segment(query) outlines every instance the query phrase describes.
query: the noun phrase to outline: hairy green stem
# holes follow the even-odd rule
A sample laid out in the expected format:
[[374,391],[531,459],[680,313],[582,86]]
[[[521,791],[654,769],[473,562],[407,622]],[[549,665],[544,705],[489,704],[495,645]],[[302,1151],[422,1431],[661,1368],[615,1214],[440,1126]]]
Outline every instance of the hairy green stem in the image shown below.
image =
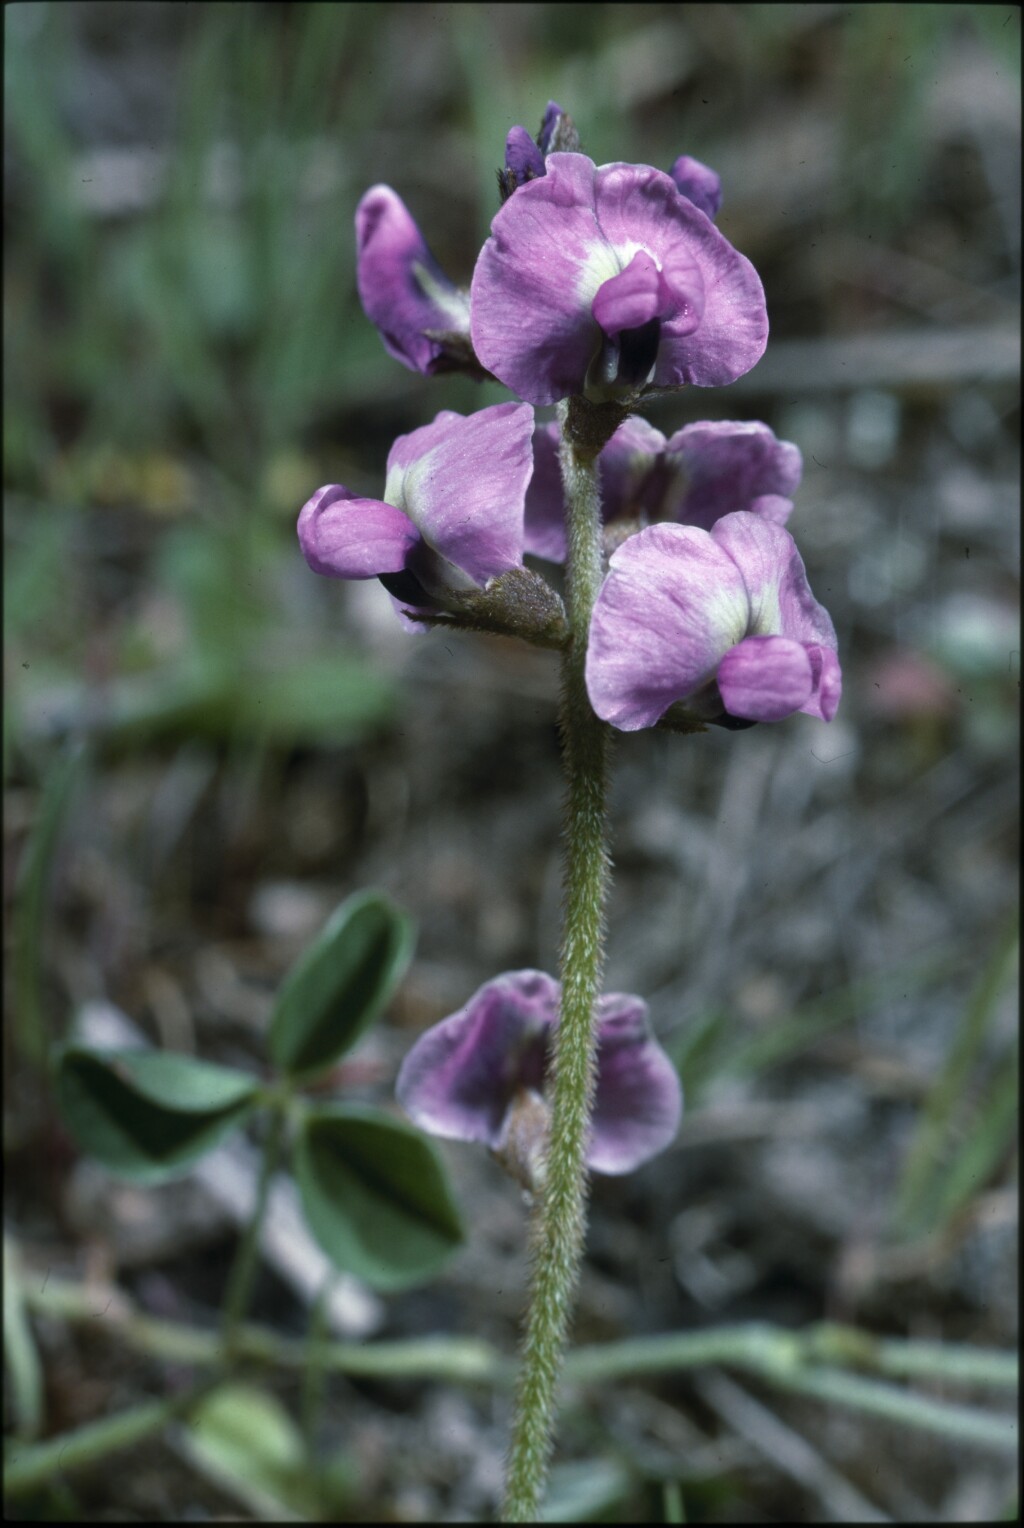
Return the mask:
[[585,1152],[596,1077],[596,1041],[593,1018],[602,972],[604,904],[610,870],[605,837],[610,728],[594,715],[584,684],[587,634],[602,575],[600,495],[596,451],[572,442],[567,426],[569,408],[563,404],[561,464],[567,509],[567,608],[570,637],[563,656],[561,730],[566,779],[564,905],[561,963],[562,1002],[553,1064],[551,1131],[543,1184],[538,1193],[531,1230],[532,1279],[513,1419],[502,1518],[509,1523],[537,1520],[552,1444],[557,1389],[585,1239],[587,1186]]

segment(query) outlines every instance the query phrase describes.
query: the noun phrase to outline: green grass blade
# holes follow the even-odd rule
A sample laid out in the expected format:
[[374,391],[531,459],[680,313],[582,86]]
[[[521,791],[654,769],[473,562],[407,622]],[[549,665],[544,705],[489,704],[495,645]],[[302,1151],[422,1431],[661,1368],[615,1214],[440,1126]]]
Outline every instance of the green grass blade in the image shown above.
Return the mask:
[[75,786],[84,773],[86,754],[82,746],[73,746],[53,761],[44,779],[38,814],[25,849],[12,915],[13,1032],[16,1046],[23,1057],[36,1066],[46,1062],[50,1039],[42,999],[42,947],[47,892],[54,853]]

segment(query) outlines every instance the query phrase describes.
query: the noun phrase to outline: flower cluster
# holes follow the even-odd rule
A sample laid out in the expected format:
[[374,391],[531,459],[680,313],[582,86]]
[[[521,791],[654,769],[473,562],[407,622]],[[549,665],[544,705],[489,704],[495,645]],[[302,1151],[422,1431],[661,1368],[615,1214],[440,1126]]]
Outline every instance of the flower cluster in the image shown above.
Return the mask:
[[[509,133],[498,181],[501,202],[466,289],[445,275],[401,199],[389,186],[373,186],[356,208],[357,282],[363,306],[393,357],[424,375],[458,370],[504,383],[519,399],[464,416],[448,411],[393,443],[381,498],[366,498],[337,483],[318,489],[299,516],[300,546],[314,571],[341,579],[379,578],[411,629],[442,625],[503,632],[556,648],[570,641],[560,595],[524,558],[563,563],[568,544],[561,458],[579,448],[596,459],[602,498],[605,574],[593,608],[586,654],[586,687],[596,716],[624,732],[657,725],[700,731],[707,722],[733,728],[778,721],[799,711],[830,722],[839,702],[841,680],[834,624],[812,593],[788,523],[802,468],[799,450],[759,422],[693,422],[667,438],[634,412],[651,395],[732,382],[761,359],[769,327],[758,273],[715,226],[722,190],[713,170],[684,154],[666,172],[643,164],[596,164],[582,152],[572,118],[551,101],[536,138],[517,125]],[[398,1095],[413,1118],[437,1133],[484,1141],[530,1179],[546,1136],[543,1098],[546,1046],[557,1020],[557,984],[539,972],[501,976],[420,1040],[403,1066]],[[679,1112],[678,1084],[649,1033],[640,999],[607,997],[600,1010],[600,1077],[590,1156],[595,1171],[626,1171],[670,1140]],[[559,403],[560,423],[536,421],[533,409]],[[572,431],[583,415],[594,424],[590,439]]]

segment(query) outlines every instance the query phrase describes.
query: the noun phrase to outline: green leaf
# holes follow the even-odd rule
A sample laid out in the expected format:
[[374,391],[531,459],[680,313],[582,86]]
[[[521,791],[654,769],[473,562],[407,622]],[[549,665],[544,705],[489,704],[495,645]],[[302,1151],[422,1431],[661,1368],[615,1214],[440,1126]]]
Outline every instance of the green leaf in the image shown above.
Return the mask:
[[539,1521],[549,1523],[577,1523],[608,1518],[613,1508],[621,1504],[633,1482],[627,1468],[620,1461],[592,1458],[563,1463],[552,1470],[547,1493],[539,1515]]
[[3,1329],[4,1359],[10,1382],[16,1435],[23,1440],[37,1436],[43,1424],[44,1402],[44,1384],[42,1366],[28,1314],[23,1270],[13,1240],[5,1232],[3,1247]]
[[273,659],[256,679],[243,664],[215,661],[206,653],[113,680],[102,711],[90,706],[88,693],[76,682],[40,684],[26,693],[16,718],[20,732],[70,735],[85,727],[109,752],[189,736],[294,745],[348,742],[384,725],[396,714],[397,688],[358,659],[335,654],[329,661],[315,654],[273,669]]
[[318,936],[289,971],[277,995],[268,1040],[270,1055],[277,1066],[293,1076],[311,1074],[330,1066],[358,1040],[391,998],[408,964],[415,939],[411,922],[382,894],[372,890],[349,899],[336,910]]
[[44,779],[38,812],[22,861],[12,915],[12,971],[15,999],[12,1009],[12,1028],[17,1046],[25,1059],[37,1066],[45,1064],[48,1047],[48,1025],[41,994],[41,986],[48,883],[56,851],[69,806],[86,770],[86,752],[80,745],[73,745],[51,762]]
[[442,1164],[432,1144],[415,1129],[368,1107],[341,1106],[308,1113],[296,1144],[295,1167],[305,1216],[315,1237],[337,1268],[353,1273],[375,1287],[386,1290],[402,1288],[430,1277],[463,1241],[463,1231]]
[[[908,1152],[891,1215],[895,1234],[906,1240],[936,1230],[951,1210],[950,1179],[962,1171],[965,1159],[963,1105],[972,1095],[971,1079],[982,1056],[1001,998],[1013,976],[1019,952],[1016,909],[1012,920],[1002,929],[998,942],[981,970],[944,1064],[928,1094]],[[978,1111],[980,1135],[999,1127],[1000,1110],[986,1107]],[[1012,1131],[1013,1106],[1011,1102],[1008,1122]],[[1013,1088],[1015,1074],[1012,1065],[1008,1073]]]
[[269,1520],[320,1520],[320,1503],[308,1469],[305,1445],[298,1428],[276,1397],[257,1386],[236,1383],[221,1385],[193,1410],[185,1436],[186,1449],[198,1467],[259,1517]]
[[393,719],[397,708],[397,686],[361,658],[337,652],[329,654],[306,653],[278,668],[270,659],[264,663],[258,676],[248,676],[233,698],[237,730],[246,735],[263,735],[291,746],[357,738]]
[[234,1070],[173,1053],[138,1050],[95,1051],[73,1045],[59,1057],[56,1079],[58,1103],[65,1119],[80,1146],[116,1174],[154,1183],[182,1172],[241,1123],[251,1107],[259,1086],[256,1080]]

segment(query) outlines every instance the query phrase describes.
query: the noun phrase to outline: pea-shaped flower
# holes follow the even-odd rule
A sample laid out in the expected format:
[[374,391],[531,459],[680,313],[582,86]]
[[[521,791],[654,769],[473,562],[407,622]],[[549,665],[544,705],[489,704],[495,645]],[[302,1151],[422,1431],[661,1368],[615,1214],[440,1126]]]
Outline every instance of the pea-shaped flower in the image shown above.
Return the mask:
[[378,577],[403,606],[427,611],[446,608],[452,596],[477,590],[522,564],[525,489],[532,473],[532,410],[525,404],[503,403],[467,416],[444,410],[429,424],[397,438],[389,451],[384,495],[380,500],[361,497],[339,483],[321,487],[302,508],[297,525],[303,555],[315,572],[338,578],[363,579]]
[[483,374],[474,359],[469,334],[469,298],[443,272],[401,198],[388,185],[375,185],[363,195],[356,210],[357,286],[364,311],[376,326],[389,353],[411,369],[426,374],[463,370],[479,376]]
[[733,248],[691,198],[680,191],[671,176],[649,166],[618,163],[598,167],[583,153],[549,153],[543,174],[522,184],[498,211],[475,267],[471,288],[471,334],[479,361],[523,399],[542,406],[581,392],[593,401],[634,402],[646,390],[728,383],[749,370],[764,352],[768,329],[763,290],[753,266]]
[[[539,1176],[546,1147],[547,1108],[543,1097],[551,1045],[559,1017],[560,984],[536,969],[508,972],[484,984],[462,1008],[427,1031],[406,1055],[395,1087],[399,1102],[416,1125],[438,1136],[487,1144],[527,1181]],[[675,1068],[651,1034],[645,1004],[637,997],[613,993],[598,1002],[598,1076],[587,1161],[593,1171],[611,1175],[628,1173],[669,1145],[676,1133],[682,1112],[681,1088]]]
[[[746,510],[783,525],[788,519],[803,470],[800,452],[794,444],[778,440],[766,424],[722,421],[692,423],[668,438],[640,417],[631,415],[616,431],[598,457],[606,540],[613,544],[652,523],[669,520],[709,530],[724,514]],[[559,428],[555,423],[537,426],[534,437],[535,472],[526,495],[525,550],[558,563],[565,560],[566,542],[564,494],[558,460]]]
[[675,524],[656,524],[627,539],[611,557],[610,568],[594,606],[586,664],[586,683],[595,712],[625,732],[654,725],[674,703],[681,702],[699,718],[773,722],[800,710],[830,722],[839,704],[841,678],[834,625],[809,588],[803,563],[789,531],[757,514],[739,511],[720,518],[709,530]]

